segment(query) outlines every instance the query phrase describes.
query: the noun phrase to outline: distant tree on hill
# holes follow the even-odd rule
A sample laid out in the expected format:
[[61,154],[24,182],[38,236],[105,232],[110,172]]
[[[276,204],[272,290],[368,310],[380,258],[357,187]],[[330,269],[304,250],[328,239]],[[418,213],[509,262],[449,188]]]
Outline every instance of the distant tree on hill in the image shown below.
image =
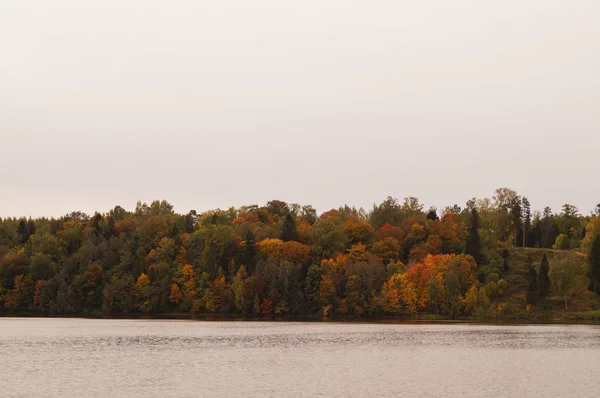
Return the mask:
[[528,247],[530,242],[529,235],[531,226],[532,216],[531,212],[531,208],[529,200],[525,196],[522,199],[522,221],[523,219],[522,226],[523,230],[522,231],[522,237],[523,241],[522,246],[524,247]]
[[549,267],[549,263],[546,255],[544,252],[542,259],[538,276],[538,289],[539,295],[542,299],[546,299],[549,294],[550,290]]
[[538,275],[533,265],[533,260],[529,254],[526,261],[526,267],[527,271],[526,278],[528,282],[527,295],[527,302],[531,304],[536,302],[536,300],[538,293]]
[[598,234],[593,241],[588,255],[589,269],[589,277],[590,279],[589,290],[597,294],[600,294],[600,234]]

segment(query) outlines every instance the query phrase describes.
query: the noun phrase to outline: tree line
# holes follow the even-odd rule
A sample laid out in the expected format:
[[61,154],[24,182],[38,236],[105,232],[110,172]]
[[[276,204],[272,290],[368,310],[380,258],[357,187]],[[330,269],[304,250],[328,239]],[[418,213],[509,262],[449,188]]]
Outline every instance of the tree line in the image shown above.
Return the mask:
[[[464,207],[424,208],[417,198],[409,197],[402,201],[389,197],[368,211],[345,206],[319,214],[313,207],[273,200],[262,206],[254,205],[197,213],[177,214],[169,202],[138,203],[132,213],[118,206],[105,213],[88,214],[73,212],[59,218],[0,218],[0,313],[53,315],[144,314],[180,313],[234,315],[249,317],[295,316],[413,316],[426,313],[450,317],[483,316],[511,310],[495,304],[513,287],[505,277],[510,268],[509,254],[520,247],[584,251],[589,259],[589,290],[600,295],[600,205],[595,214],[581,215],[575,206],[565,204],[558,214],[548,209],[533,212],[526,198],[507,188],[501,188],[490,198],[468,200]],[[548,262],[545,255],[537,272],[530,261],[524,305],[537,304],[553,290],[559,295],[572,273],[554,273],[557,283],[550,283]]]

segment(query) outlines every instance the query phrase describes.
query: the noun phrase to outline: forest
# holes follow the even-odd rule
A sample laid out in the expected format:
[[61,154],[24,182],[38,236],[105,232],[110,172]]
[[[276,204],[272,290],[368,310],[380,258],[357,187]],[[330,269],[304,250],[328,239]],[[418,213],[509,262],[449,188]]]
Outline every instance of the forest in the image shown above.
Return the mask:
[[158,316],[167,314],[194,317],[211,316],[277,319],[377,318],[382,317],[415,319],[520,318],[600,309],[600,204],[591,215],[581,215],[576,207],[566,203],[558,213],[547,207],[534,212],[527,198],[508,188],[500,188],[491,198],[471,199],[465,205],[425,209],[416,197],[400,200],[390,197],[368,210],[345,206],[319,214],[312,206],[273,200],[265,204],[178,214],[167,201],[139,202],[133,212],[117,206],[105,213],[86,214],[76,211],[59,218],[0,218],[0,315],[72,316]]

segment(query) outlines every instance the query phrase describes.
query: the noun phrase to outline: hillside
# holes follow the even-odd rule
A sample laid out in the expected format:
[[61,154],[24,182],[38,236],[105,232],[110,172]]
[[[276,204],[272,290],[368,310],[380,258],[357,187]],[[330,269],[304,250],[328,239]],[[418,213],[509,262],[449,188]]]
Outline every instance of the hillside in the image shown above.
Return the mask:
[[[530,248],[519,248],[511,251],[507,260],[508,270],[504,276],[507,283],[507,287],[503,295],[493,300],[497,306],[503,306],[504,310],[497,314],[498,318],[521,318],[543,320],[569,320],[578,319],[585,320],[600,319],[600,296],[594,294],[588,290],[589,281],[587,260],[585,255],[579,251],[573,250],[561,250]],[[547,300],[538,300],[537,304],[530,306],[530,311],[527,311],[526,296],[528,287],[527,268],[528,258],[530,258],[538,274],[544,252],[548,258],[551,276],[554,271],[567,263],[571,263],[574,274],[571,290],[567,295],[567,309],[565,309],[565,296],[558,293],[553,285]]]

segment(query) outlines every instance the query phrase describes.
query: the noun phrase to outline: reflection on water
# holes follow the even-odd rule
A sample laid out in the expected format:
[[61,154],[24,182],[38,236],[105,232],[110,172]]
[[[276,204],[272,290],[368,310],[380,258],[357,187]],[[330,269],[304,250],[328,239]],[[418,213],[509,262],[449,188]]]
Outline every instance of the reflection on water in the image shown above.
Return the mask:
[[551,325],[537,326],[499,326],[452,324],[393,325],[385,324],[239,322],[221,322],[2,318],[0,322],[0,396],[111,396],[145,397],[286,396],[385,396],[476,397],[482,396],[531,397],[596,396],[599,387],[600,327]]

